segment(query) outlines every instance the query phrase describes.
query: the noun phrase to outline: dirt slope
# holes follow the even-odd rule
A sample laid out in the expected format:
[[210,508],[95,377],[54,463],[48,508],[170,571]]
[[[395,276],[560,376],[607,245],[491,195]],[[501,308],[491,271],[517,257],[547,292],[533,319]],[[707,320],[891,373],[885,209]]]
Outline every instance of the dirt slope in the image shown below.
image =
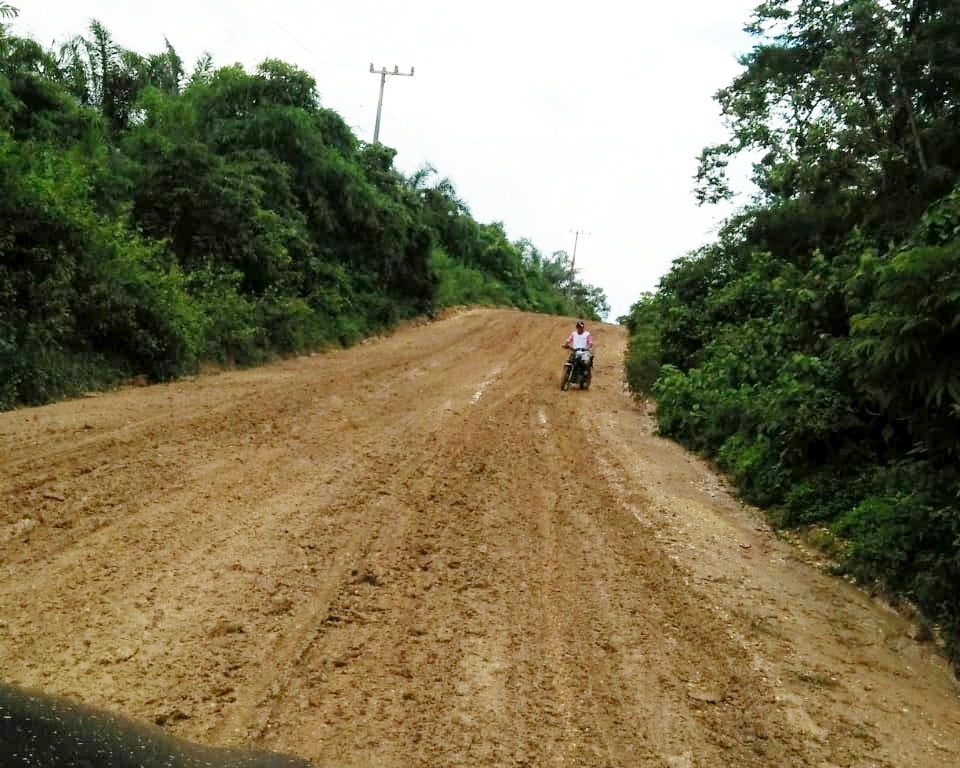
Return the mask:
[[599,348],[595,385],[587,392],[558,390],[567,320],[508,311],[470,311],[343,352],[0,415],[0,677],[164,724],[177,735],[211,744],[252,745],[299,754],[322,766],[960,766],[960,700],[956,683],[930,647],[910,640],[908,624],[847,585],[820,573],[733,500],[701,462],[651,434],[651,423],[623,392],[619,368],[625,337],[612,325],[594,328]]

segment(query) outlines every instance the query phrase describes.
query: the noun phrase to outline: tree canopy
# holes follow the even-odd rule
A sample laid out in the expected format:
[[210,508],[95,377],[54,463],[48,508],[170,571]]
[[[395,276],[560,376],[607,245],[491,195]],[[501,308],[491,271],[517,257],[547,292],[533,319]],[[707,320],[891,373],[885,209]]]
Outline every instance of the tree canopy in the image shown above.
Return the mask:
[[640,298],[627,320],[633,336],[626,366],[634,391],[657,399],[659,429],[714,459],[732,475],[747,499],[769,506],[780,524],[807,527],[829,545],[845,570],[919,605],[930,620],[942,623],[960,660],[960,464],[960,130],[960,4],[943,0],[769,0],[758,5],[747,27],[756,42],[741,60],[742,72],[716,96],[729,130],[728,140],[702,151],[695,194],[705,203],[729,197],[728,160],[745,152],[759,160],[753,165],[754,198],[726,222],[716,242],[675,262],[655,293]]

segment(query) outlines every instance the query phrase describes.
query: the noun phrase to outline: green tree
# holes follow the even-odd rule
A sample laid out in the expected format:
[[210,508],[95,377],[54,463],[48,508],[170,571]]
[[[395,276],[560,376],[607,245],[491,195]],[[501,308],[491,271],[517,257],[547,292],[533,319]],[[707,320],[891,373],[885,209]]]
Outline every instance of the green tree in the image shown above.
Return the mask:
[[184,77],[183,62],[168,40],[163,52],[146,57],[124,48],[115,42],[106,27],[95,19],[90,25],[88,37],[76,36],[61,46],[59,64],[64,84],[82,104],[94,106],[101,111],[110,127],[116,130],[126,130],[137,117],[137,99],[146,87],[151,86],[171,95],[179,93]]
[[638,396],[655,392],[659,430],[714,458],[750,500],[770,506],[775,520],[784,525],[828,524],[840,538],[844,566],[852,573],[910,597],[950,630],[956,659],[960,659],[960,604],[954,587],[960,575],[960,477],[956,461],[960,448],[960,369],[955,351],[960,343],[960,205],[956,185],[960,168],[960,139],[955,129],[960,113],[960,5],[944,0],[771,0],[759,4],[748,27],[757,43],[741,60],[743,71],[717,95],[730,135],[701,154],[696,193],[703,204],[730,196],[726,173],[733,156],[752,155],[756,196],[724,224],[717,241],[676,261],[654,294],[637,303],[626,320],[631,333],[627,377]]

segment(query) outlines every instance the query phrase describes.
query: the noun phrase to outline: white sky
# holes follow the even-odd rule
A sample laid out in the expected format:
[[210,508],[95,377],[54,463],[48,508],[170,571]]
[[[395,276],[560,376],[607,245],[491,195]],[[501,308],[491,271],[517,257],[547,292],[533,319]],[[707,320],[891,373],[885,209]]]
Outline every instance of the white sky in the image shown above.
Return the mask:
[[159,4],[130,0],[11,0],[21,13],[12,30],[50,44],[86,32],[90,18],[101,21],[119,44],[143,54],[161,51],[165,35],[190,68],[205,49],[218,67],[240,62],[250,71],[264,58],[277,58],[301,66],[316,78],[323,105],[341,114],[361,140],[372,140],[380,80],[368,67],[415,70],[415,76],[387,79],[380,133],[380,141],[399,150],[395,165],[407,175],[427,161],[452,183],[479,222],[502,221],[511,240],[527,237],[545,254],[574,250],[574,229],[590,233],[579,236],[575,260],[582,280],[604,288],[611,305],[611,320],[626,312],[643,291],[653,290],[673,259],[710,240],[727,208],[698,208],[692,192],[697,157],[703,146],[726,138],[713,95],[740,71],[735,58],[751,46],[742,30],[758,0],[678,0],[674,2],[489,0],[470,4],[448,0],[313,0],[167,0]]

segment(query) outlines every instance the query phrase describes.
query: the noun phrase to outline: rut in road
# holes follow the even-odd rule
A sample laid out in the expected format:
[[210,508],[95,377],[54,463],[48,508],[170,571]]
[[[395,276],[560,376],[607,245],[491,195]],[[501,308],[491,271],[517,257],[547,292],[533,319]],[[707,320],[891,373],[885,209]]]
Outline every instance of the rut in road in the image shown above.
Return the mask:
[[955,681],[934,649],[908,639],[909,624],[849,586],[822,574],[733,499],[703,464],[655,435],[644,411],[632,403],[621,385],[622,329],[599,324],[596,372],[590,391],[559,391],[568,320],[504,310],[474,310],[401,331],[358,348],[0,415],[0,666],[6,679],[162,723],[175,734],[211,744],[260,747],[308,757],[317,766],[935,766],[960,762],[960,708]]

